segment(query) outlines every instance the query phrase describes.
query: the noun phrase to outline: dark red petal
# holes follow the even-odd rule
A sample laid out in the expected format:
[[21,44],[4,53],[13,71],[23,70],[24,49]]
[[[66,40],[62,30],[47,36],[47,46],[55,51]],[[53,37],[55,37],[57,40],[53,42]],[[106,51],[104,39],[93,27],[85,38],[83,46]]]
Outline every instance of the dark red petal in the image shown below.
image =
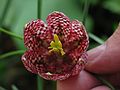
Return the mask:
[[45,79],[50,80],[64,80],[68,78],[71,74],[67,73],[68,74],[55,74],[43,73],[38,73],[39,75]]
[[73,20],[75,21],[72,21],[72,30],[77,33],[77,35],[79,38],[80,39],[79,44],[77,50],[79,51],[76,53],[84,53],[82,52],[86,51],[87,47],[88,47],[89,43],[88,35],[85,28],[83,24],[77,20]]
[[71,71],[65,73],[63,72],[65,74],[53,74],[49,72],[44,73],[38,72],[39,75],[45,79],[50,80],[64,80],[70,77],[70,76],[74,76],[78,74],[79,74],[79,73],[83,68],[84,70],[85,65],[87,61],[87,54],[85,53],[83,53],[81,57],[77,62],[75,66],[74,66],[72,70],[71,68]]
[[[33,73],[36,73],[37,74],[36,66],[33,64],[37,61],[35,60],[39,57],[34,57],[34,55],[33,51],[26,51],[22,57],[22,61],[27,70]],[[32,56],[32,54],[33,54],[33,55]]]
[[[83,24],[77,20],[73,20],[75,21],[72,21],[72,31],[71,29],[70,34],[67,39],[68,39],[65,44],[66,44],[65,49],[67,49],[69,53],[71,50],[74,52],[73,50],[76,50],[77,48],[77,52],[76,53],[80,54],[81,52],[81,54],[87,49],[89,41],[88,38],[88,34],[87,36],[86,30]],[[70,45],[70,49],[69,47]]]
[[27,24],[26,25],[24,29],[24,42],[26,47],[32,50],[33,49],[38,49],[40,46],[42,42],[42,40],[46,35],[46,26],[43,21],[42,21],[38,19],[39,20],[32,21]]
[[70,29],[71,29],[71,23],[68,17],[62,13],[60,12],[54,12],[50,14],[49,14],[47,18],[47,22],[49,30],[53,30],[51,31],[55,34],[62,35],[67,35],[68,34]]
[[81,38],[82,37],[86,37],[87,40],[88,38],[85,27],[84,26],[81,21],[80,23],[78,20],[73,20],[72,23],[72,30],[77,33],[77,36]]
[[[23,63],[27,70],[33,73],[37,73],[35,74],[39,73],[37,71],[37,65],[39,65],[41,63],[42,55],[44,55],[44,53],[48,52],[44,49],[41,49],[36,51],[30,50],[26,51],[22,57],[21,59]],[[44,68],[43,67],[43,69],[44,69]],[[42,72],[42,71],[41,70],[41,72]]]
[[86,52],[84,52],[77,62],[75,66],[72,70],[71,76],[74,76],[80,73],[80,71],[84,69],[85,65],[87,62],[87,60],[88,56]]

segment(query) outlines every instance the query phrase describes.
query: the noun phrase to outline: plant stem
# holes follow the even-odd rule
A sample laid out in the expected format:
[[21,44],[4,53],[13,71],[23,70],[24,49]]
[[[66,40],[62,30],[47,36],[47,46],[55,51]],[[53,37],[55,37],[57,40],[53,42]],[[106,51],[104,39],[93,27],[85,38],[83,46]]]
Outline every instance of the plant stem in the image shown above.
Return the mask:
[[37,18],[40,19],[41,17],[41,12],[42,4],[42,0],[38,0],[37,5],[38,3],[37,8],[38,8],[37,11]]
[[43,79],[42,79],[38,76],[37,75],[37,80],[38,90],[43,90]]
[[20,36],[8,31],[2,28],[0,28],[0,31],[9,35],[13,37],[18,38],[18,39],[23,40],[23,37]]
[[26,51],[24,50],[15,50],[17,51],[13,51],[0,55],[0,59],[6,58],[13,55],[22,54]]
[[[37,3],[37,18],[40,19],[41,17],[41,10],[42,4],[42,0],[38,0]],[[37,80],[38,90],[43,90],[43,79],[38,76],[40,75],[37,75]]]
[[97,43],[102,44],[104,43],[104,41],[95,35],[91,33],[89,33],[89,37],[97,42]]
[[6,16],[9,8],[11,4],[12,0],[7,0],[5,6],[5,7],[1,16],[0,25],[1,26],[2,26]]
[[91,74],[93,75],[105,85],[109,87],[110,88],[112,89],[110,90],[115,90],[115,88],[106,80],[99,75],[95,74]]
[[85,26],[86,18],[88,13],[89,5],[89,0],[85,0],[83,13],[83,21],[82,21]]

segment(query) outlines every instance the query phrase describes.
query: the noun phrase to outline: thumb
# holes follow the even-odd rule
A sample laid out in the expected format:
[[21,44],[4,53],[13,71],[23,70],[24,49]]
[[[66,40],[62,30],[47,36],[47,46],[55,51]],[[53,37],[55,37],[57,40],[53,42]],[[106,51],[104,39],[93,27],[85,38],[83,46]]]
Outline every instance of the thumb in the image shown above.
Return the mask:
[[105,73],[103,74],[113,73],[120,72],[120,65],[119,67],[120,63],[120,36],[119,38],[120,34],[120,24],[118,27],[111,37],[102,45],[100,45],[100,46],[89,51],[88,52],[88,62],[85,69],[91,72],[96,73],[102,74]]

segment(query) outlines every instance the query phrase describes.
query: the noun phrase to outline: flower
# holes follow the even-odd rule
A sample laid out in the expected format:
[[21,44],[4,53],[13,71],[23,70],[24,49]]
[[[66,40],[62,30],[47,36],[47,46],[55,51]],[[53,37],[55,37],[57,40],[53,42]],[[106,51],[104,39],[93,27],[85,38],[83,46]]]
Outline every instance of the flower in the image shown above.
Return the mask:
[[25,25],[24,32],[24,43],[27,49],[28,49],[24,54],[22,57],[22,61],[27,70],[33,73],[38,74],[45,79],[50,80],[62,80],[66,79],[71,76],[77,75],[84,67],[87,61],[87,57],[86,50],[88,46],[89,41],[88,38],[85,28],[83,24],[77,20],[70,21],[70,20],[67,16],[60,12],[54,12],[50,14],[49,14],[46,21],[47,21],[47,25],[41,20],[40,19],[32,21]]

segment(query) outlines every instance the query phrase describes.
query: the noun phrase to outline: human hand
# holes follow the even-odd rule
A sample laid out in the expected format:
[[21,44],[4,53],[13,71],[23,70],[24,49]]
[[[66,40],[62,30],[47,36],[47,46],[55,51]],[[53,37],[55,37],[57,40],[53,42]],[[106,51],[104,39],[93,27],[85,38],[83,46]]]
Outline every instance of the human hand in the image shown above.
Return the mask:
[[90,72],[95,73],[101,75],[101,76],[112,84],[118,90],[120,89],[120,58],[120,37],[119,39],[120,33],[120,24],[117,29],[113,35],[102,45],[89,51],[88,52],[88,62],[86,66],[84,71],[80,72],[80,74],[76,76],[75,76],[63,81],[58,81],[57,84],[57,90],[111,90],[110,88],[104,85],[91,74]]

